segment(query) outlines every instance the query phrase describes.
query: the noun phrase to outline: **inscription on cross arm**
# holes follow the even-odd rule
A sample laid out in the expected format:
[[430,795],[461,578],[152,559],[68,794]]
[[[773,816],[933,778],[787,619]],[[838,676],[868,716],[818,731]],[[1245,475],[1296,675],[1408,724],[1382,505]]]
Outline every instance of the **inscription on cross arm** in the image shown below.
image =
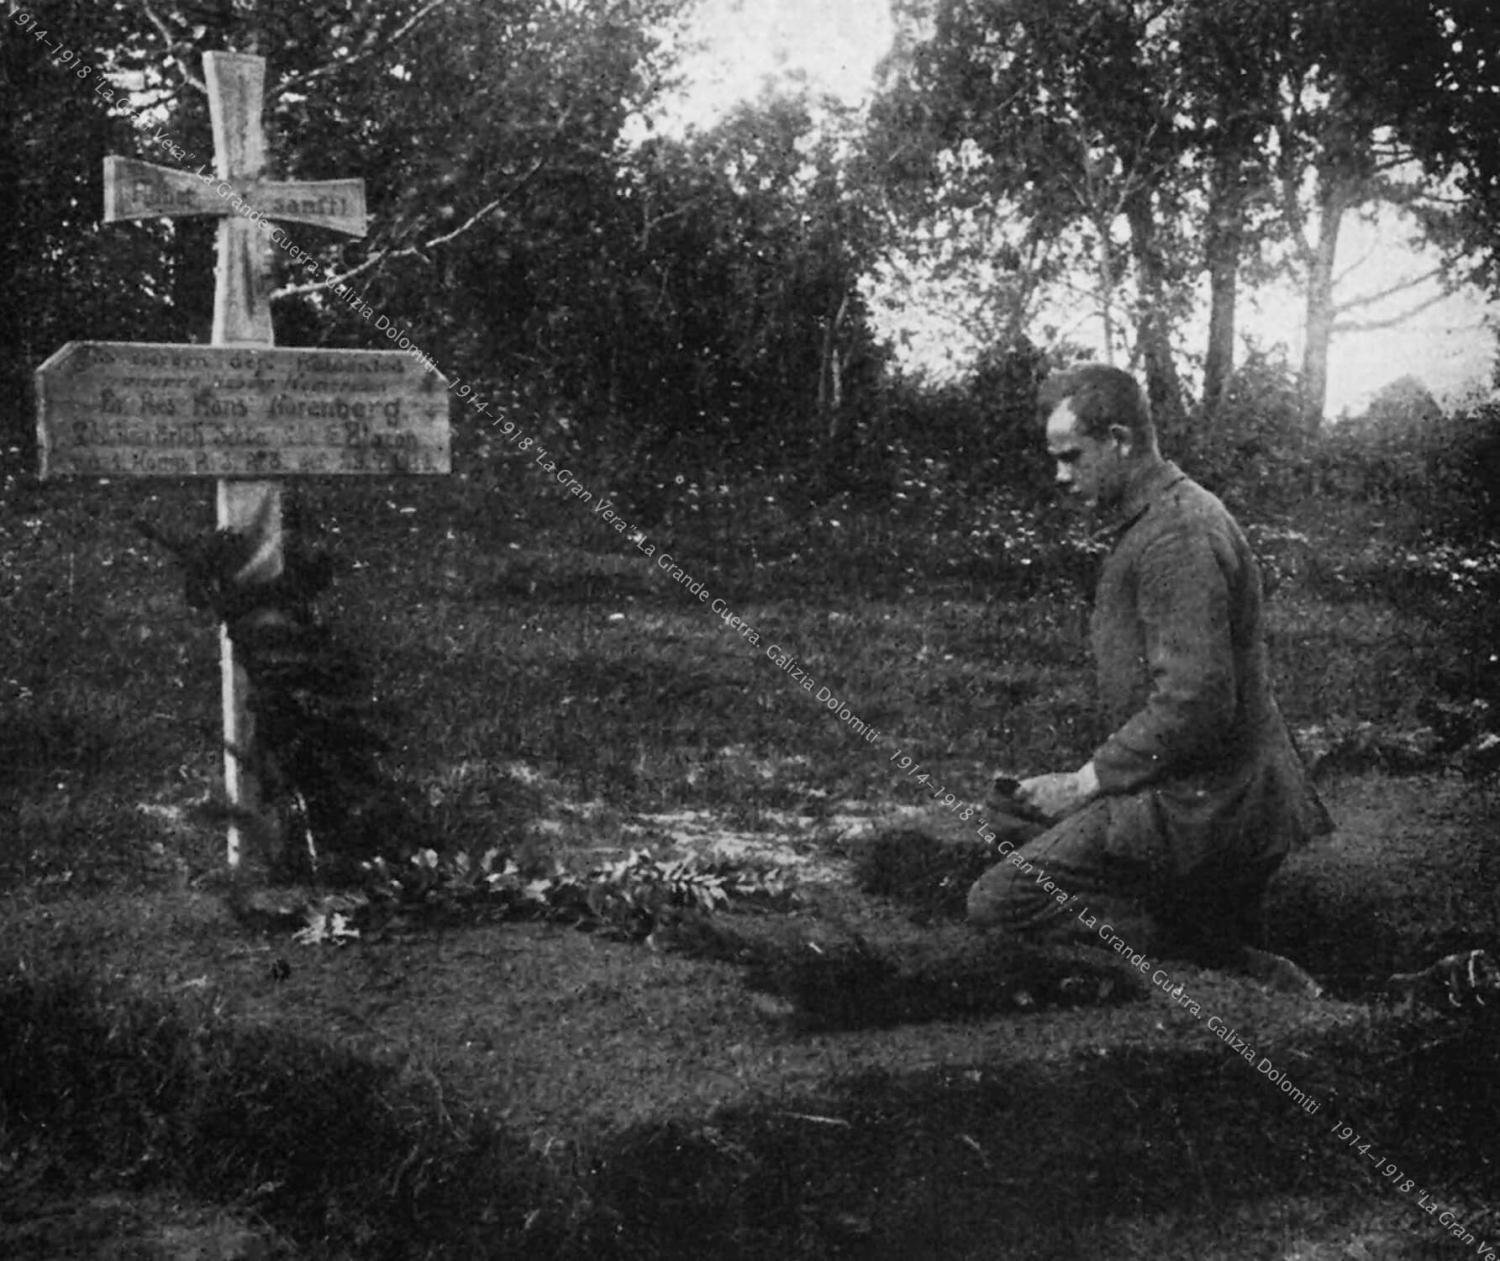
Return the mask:
[[367,223],[363,180],[353,179],[297,182],[225,180],[204,169],[188,171],[123,157],[105,158],[105,222],[161,217],[180,217],[202,215],[239,215],[248,219],[262,218],[309,224],[357,237],[365,235]]

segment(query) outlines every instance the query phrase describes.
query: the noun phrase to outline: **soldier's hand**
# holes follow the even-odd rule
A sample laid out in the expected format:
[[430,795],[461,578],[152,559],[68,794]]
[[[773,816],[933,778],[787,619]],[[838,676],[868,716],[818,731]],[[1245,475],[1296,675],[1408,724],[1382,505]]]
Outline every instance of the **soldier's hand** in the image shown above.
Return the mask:
[[1093,770],[1093,766],[1090,762],[1078,771],[1050,773],[1023,780],[1015,794],[1016,800],[1050,819],[1061,819],[1077,811],[1098,795],[1098,782]]

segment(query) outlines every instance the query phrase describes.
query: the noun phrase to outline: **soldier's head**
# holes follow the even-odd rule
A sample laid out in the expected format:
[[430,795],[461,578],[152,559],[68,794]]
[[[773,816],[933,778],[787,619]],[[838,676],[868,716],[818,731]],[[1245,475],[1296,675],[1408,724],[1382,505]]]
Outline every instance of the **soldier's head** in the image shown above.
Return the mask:
[[1127,373],[1106,365],[1086,364],[1048,378],[1039,392],[1038,407],[1045,424],[1047,449],[1056,463],[1056,480],[1061,490],[1082,505],[1109,510],[1121,502],[1137,469],[1160,459],[1148,402],[1138,383]]

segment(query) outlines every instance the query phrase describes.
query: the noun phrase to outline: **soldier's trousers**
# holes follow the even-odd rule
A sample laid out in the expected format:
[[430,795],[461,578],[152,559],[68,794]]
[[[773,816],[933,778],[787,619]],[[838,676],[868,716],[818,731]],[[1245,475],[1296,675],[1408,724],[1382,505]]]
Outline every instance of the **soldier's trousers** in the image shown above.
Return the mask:
[[1105,796],[1050,827],[999,814],[991,816],[1001,860],[978,879],[968,894],[968,918],[975,926],[1000,930],[1037,943],[1079,943],[1109,948],[1111,936],[1124,940],[1135,951],[1214,966],[1232,958],[1239,947],[1263,944],[1262,909],[1266,887],[1281,858],[1252,865],[1212,863],[1184,878],[1174,871],[1162,841],[1144,836],[1122,846],[1118,827],[1108,848],[1111,801]]

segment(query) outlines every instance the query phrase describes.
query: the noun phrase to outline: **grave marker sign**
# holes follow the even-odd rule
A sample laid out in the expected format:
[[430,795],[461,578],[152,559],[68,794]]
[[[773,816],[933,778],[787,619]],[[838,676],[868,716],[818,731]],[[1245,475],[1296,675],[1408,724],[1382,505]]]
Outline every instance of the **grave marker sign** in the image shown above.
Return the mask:
[[[266,181],[262,117],[265,59],[247,54],[209,52],[203,57],[215,151],[213,177],[118,157],[105,158],[105,221],[209,214],[219,217],[212,344],[69,342],[36,372],[41,476],[216,477],[218,527],[257,535],[259,564],[268,578],[281,573],[280,483],[273,478],[304,475],[442,474],[450,471],[447,382],[440,374],[404,351],[326,351],[275,347],[269,302],[271,274],[267,219],[300,222],[362,237],[366,222],[363,180]],[[226,628],[220,627],[226,794],[236,811],[255,812],[260,802],[250,765],[254,739],[247,678]],[[227,863],[237,869],[242,853],[241,828],[229,824]]]
[[355,352],[290,348],[72,341],[48,359],[37,372],[39,409],[44,421],[39,437],[42,476],[133,476],[268,477],[349,474],[434,474],[448,471],[448,394],[443,379],[400,351]]

